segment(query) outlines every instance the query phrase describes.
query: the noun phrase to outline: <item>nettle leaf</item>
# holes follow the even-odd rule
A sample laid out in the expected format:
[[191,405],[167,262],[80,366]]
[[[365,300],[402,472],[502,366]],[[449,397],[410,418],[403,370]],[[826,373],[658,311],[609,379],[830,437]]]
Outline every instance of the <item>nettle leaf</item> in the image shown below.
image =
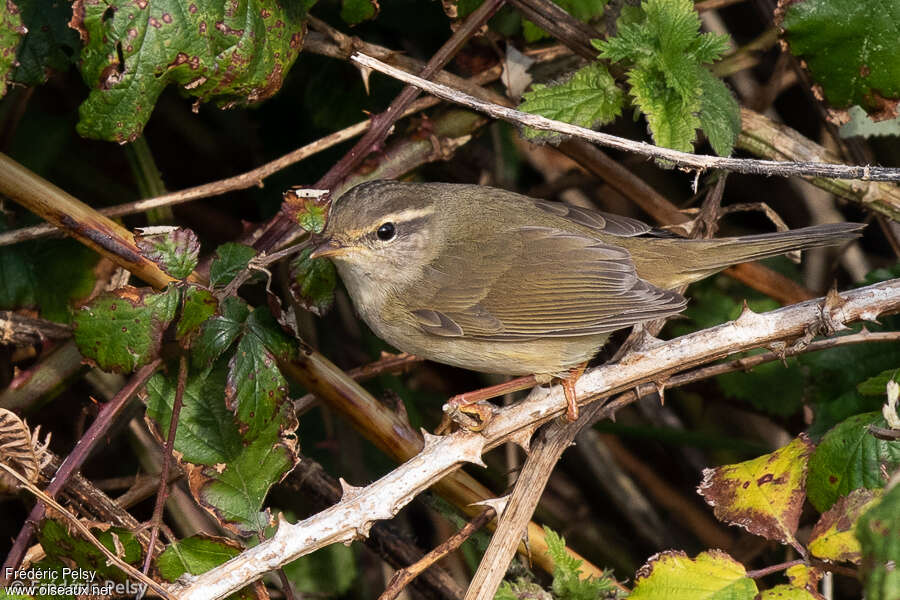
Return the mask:
[[617,62],[622,61],[629,65],[627,77],[635,103],[646,116],[654,140],[658,145],[686,151],[692,148],[698,128],[711,128],[707,133],[716,153],[730,155],[735,138],[735,122],[739,131],[739,107],[723,83],[710,74],[705,65],[715,60],[728,49],[728,36],[699,33],[700,21],[690,0],[647,0],[641,4],[645,17],[641,22],[619,23],[617,36],[606,40],[592,40],[601,57]]
[[148,227],[139,229],[135,237],[135,242],[142,255],[155,263],[164,271],[176,279],[183,280],[187,278],[197,266],[200,247],[199,241],[195,233],[190,229],[179,227],[161,226],[163,227]]
[[880,440],[869,433],[868,426],[887,427],[881,412],[869,412],[850,417],[827,432],[810,459],[807,484],[809,500],[818,511],[825,512],[841,497],[858,488],[876,489],[885,487],[882,471],[890,473],[900,465],[900,442]]
[[256,257],[256,250],[251,247],[238,243],[230,242],[219,246],[216,250],[216,255],[210,266],[210,285],[214,287],[224,286],[231,282],[240,272],[246,268],[252,258]]
[[880,501],[882,494],[881,490],[871,490],[863,488],[854,490],[849,494],[838,499],[830,509],[824,513],[813,528],[808,545],[811,554],[822,559],[832,561],[848,561],[857,564],[861,563],[861,548],[854,531],[859,516]]
[[67,25],[72,16],[72,4],[68,2],[41,2],[29,1],[22,3],[21,14],[25,26],[28,30],[19,47],[17,59],[19,63],[11,76],[15,82],[30,86],[35,86],[46,82],[50,73],[54,71],[64,72],[71,66],[80,49],[79,35]]
[[717,549],[700,553],[695,559],[691,559],[682,551],[668,551],[657,554],[638,570],[633,591],[629,596],[629,600],[659,600],[714,599],[753,600],[758,591],[755,581],[747,576],[744,566],[724,552]]
[[269,97],[278,91],[300,50],[305,32],[306,11],[315,1],[283,2],[276,0],[243,0],[239,2],[223,2],[219,0],[193,0],[187,4],[173,0],[156,0],[152,2],[135,2],[128,0],[85,0],[72,20],[83,40],[81,71],[91,93],[80,109],[79,133],[83,136],[121,142],[132,141],[140,135],[162,90],[169,84],[178,85],[184,93],[203,102],[214,100],[222,107],[254,103]]
[[21,40],[26,33],[18,7],[12,0],[8,0],[0,6],[0,98],[6,94],[7,82],[11,77],[16,61],[17,49]]
[[897,32],[900,25],[900,7],[895,3],[876,0],[804,0],[800,2],[778,2],[782,17],[780,24],[792,53],[803,60],[822,91],[827,102],[835,108],[845,109],[858,104],[877,120],[897,117],[897,102],[900,98],[900,55],[897,51]]
[[[280,412],[263,428],[252,430],[239,427],[224,401],[229,359],[224,355],[213,366],[188,376],[183,397],[184,403],[176,431],[175,448],[180,458],[191,473],[189,480],[193,496],[226,526],[242,535],[263,531],[270,522],[269,511],[261,509],[268,490],[292,469],[297,459],[297,442],[293,432],[298,424],[288,403],[284,403]],[[175,373],[164,374],[156,373],[147,384],[147,416],[154,425],[154,431],[161,440],[166,438],[177,384]]]
[[581,560],[571,556],[567,550],[564,538],[545,526],[544,530],[549,554],[553,562],[554,567],[552,589],[554,598],[566,598],[572,600],[616,597],[617,588],[612,580],[606,577],[600,578],[589,576],[585,578],[581,577]]
[[808,458],[814,447],[807,437],[802,435],[789,444],[773,452],[745,462],[704,470],[704,479],[697,490],[714,509],[715,516],[722,521],[743,527],[751,533],[784,543],[799,545],[794,537],[805,497],[804,482]]
[[292,260],[289,267],[290,279],[290,289],[293,299],[302,307],[319,316],[324,315],[330,308],[333,303],[337,278],[335,267],[331,261],[326,259],[310,259],[312,248],[303,250],[296,258]]
[[199,332],[201,326],[214,315],[218,307],[218,300],[207,290],[194,286],[189,286],[185,291],[185,296],[182,313],[176,326],[176,339],[185,347],[189,346]]
[[9,310],[24,308],[38,309],[42,318],[62,322],[70,322],[72,305],[88,297],[93,290],[96,279],[93,269],[99,259],[98,254],[73,240],[38,240],[0,248],[0,309]]
[[857,523],[856,534],[862,548],[862,577],[865,588],[865,597],[869,600],[890,600],[900,597],[900,571],[897,567],[900,562],[900,485],[894,485],[883,497],[881,502],[863,514]]
[[219,314],[205,321],[201,326],[199,335],[192,347],[192,364],[196,367],[208,367],[223,353],[231,346],[243,330],[243,325],[250,313],[247,303],[237,297],[227,297],[219,307]]
[[[108,564],[106,556],[90,542],[77,535],[70,534],[65,526],[51,519],[45,519],[41,524],[37,537],[48,558],[59,562],[95,573],[100,581],[107,580],[121,582],[127,580],[127,575],[117,566]],[[92,532],[107,549],[119,555],[121,559],[128,563],[137,563],[142,557],[142,548],[135,535],[127,529],[113,527],[104,531],[94,528]]]
[[349,25],[353,26],[367,20],[373,19],[378,15],[380,8],[378,0],[342,0],[342,5],[340,15],[343,20]]
[[[614,79],[602,63],[595,62],[575,72],[569,80],[562,83],[550,85],[537,84],[533,86],[532,90],[523,94],[524,102],[518,106],[520,110],[576,125],[593,128],[612,121],[620,114],[624,100],[624,93],[616,85]],[[528,139],[540,139],[553,140],[561,136],[557,133],[525,128],[522,134]]]
[[104,293],[77,312],[74,317],[74,338],[79,349],[86,360],[104,370],[121,373],[129,372],[148,363],[159,355],[163,333],[175,316],[179,297],[178,290],[171,287],[165,291],[156,293],[149,289],[126,286],[112,292]]

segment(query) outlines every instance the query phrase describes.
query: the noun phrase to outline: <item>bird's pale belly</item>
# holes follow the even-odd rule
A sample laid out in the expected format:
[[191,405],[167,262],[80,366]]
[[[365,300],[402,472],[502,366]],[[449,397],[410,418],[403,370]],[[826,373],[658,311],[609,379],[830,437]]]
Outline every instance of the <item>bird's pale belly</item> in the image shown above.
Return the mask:
[[386,323],[376,324],[366,320],[377,335],[398,349],[433,361],[476,371],[512,375],[549,374],[561,374],[591,359],[608,339],[608,333],[556,338],[551,337],[517,341],[487,341],[462,337],[425,339],[420,341],[421,333],[414,337],[405,334],[404,327]]

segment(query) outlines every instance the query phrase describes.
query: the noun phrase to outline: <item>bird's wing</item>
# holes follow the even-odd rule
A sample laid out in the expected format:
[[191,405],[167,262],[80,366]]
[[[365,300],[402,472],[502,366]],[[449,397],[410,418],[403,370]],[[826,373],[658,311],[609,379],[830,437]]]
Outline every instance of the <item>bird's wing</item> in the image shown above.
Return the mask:
[[623,248],[607,244],[590,237],[545,227],[521,227],[501,237],[472,243],[452,242],[440,258],[425,268],[417,297],[421,301],[408,307],[423,331],[434,335],[499,341],[545,337],[565,337],[609,332],[641,322],[677,313],[685,307],[685,299],[677,293],[655,287],[637,276],[630,254]]
[[653,229],[647,224],[638,220],[622,216],[595,210],[587,209],[564,203],[533,199],[535,206],[554,215],[560,216],[579,224],[593,229],[601,233],[623,237],[630,237],[645,234]]

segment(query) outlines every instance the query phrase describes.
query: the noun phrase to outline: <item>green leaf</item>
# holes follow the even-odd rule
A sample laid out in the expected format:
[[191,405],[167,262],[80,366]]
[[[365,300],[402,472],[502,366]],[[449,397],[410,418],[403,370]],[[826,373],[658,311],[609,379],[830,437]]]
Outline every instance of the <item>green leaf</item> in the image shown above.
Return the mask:
[[71,318],[71,305],[88,297],[93,289],[96,279],[93,269],[99,258],[95,252],[72,240],[41,240],[0,247],[0,309],[9,310],[24,308],[32,308],[38,310],[42,318],[62,322],[69,322]]
[[17,50],[21,40],[26,33],[18,7],[12,0],[8,0],[0,5],[0,98],[6,94],[7,82],[11,77],[16,61]]
[[657,554],[637,572],[634,588],[628,600],[753,600],[758,591],[754,580],[746,576],[746,571],[743,565],[721,550],[711,550],[700,554],[693,560],[681,551],[668,551]]
[[[624,94],[616,85],[614,80],[605,67],[599,61],[577,70],[567,82],[551,85],[535,84],[532,90],[523,94],[524,101],[518,108],[523,111],[584,127],[593,128],[611,121],[620,114],[624,99]],[[523,132],[526,138],[530,139],[559,137],[559,134],[527,128]]]
[[332,262],[326,259],[309,259],[312,248],[306,248],[289,265],[290,280],[290,289],[293,299],[302,307],[319,316],[324,315],[330,308],[334,300],[334,296],[337,279],[335,268]]
[[871,435],[868,430],[869,424],[885,428],[886,424],[880,412],[870,412],[850,417],[826,433],[810,459],[807,483],[807,491],[810,502],[821,512],[828,510],[839,497],[849,494],[853,489],[862,488],[875,489],[884,487],[882,469],[889,473],[900,465],[900,442],[881,440]]
[[30,86],[35,86],[46,82],[49,74],[55,71],[67,71],[81,47],[77,32],[67,25],[72,16],[72,4],[68,2],[48,2],[28,1],[22,3],[21,12],[22,20],[28,31],[20,44],[17,57],[19,63],[11,76],[15,82]]
[[183,347],[189,346],[193,339],[199,332],[201,326],[214,315],[218,307],[218,301],[209,291],[195,286],[189,286],[185,291],[185,298],[182,313],[176,327],[176,338],[181,342]]
[[284,570],[297,591],[309,596],[320,597],[334,597],[341,596],[347,593],[358,575],[357,560],[354,555],[354,548],[340,544],[331,544],[311,554],[302,557],[284,566]]
[[862,577],[865,589],[865,597],[869,600],[888,600],[900,598],[900,571],[897,567],[900,562],[900,485],[895,484],[884,496],[879,504],[871,508],[861,516],[857,524],[856,531],[862,550]]
[[787,4],[781,24],[791,52],[803,60],[816,82],[821,88],[828,103],[837,108],[845,109],[855,104],[882,118],[890,118],[897,115],[896,102],[900,97],[900,55],[897,51],[897,33],[900,28],[900,4],[875,0],[804,0]]
[[741,129],[740,108],[735,98],[728,89],[724,82],[714,76],[708,70],[700,70],[700,80],[702,89],[699,116],[701,127],[708,139],[714,151],[720,156],[730,157]]
[[212,100],[225,107],[256,102],[269,97],[278,91],[300,50],[305,31],[306,11],[314,2],[279,2],[275,0],[248,0],[232,3],[210,0],[193,0],[188,6],[176,0],[137,2],[127,0],[86,0],[72,22],[86,41],[81,54],[81,73],[91,92],[80,108],[79,133],[87,137],[123,142],[132,141],[140,135],[161,92],[169,84],[178,85],[182,92],[203,102]]
[[230,362],[225,392],[225,404],[235,415],[246,436],[252,439],[256,437],[261,429],[265,428],[278,412],[286,397],[287,391],[287,383],[278,368],[272,354],[268,351],[259,337],[252,334],[246,334],[241,338]]
[[347,24],[353,26],[376,17],[380,9],[379,4],[377,0],[342,0],[342,6],[340,16]]
[[645,17],[642,21],[619,23],[617,36],[604,41],[594,39],[593,44],[601,53],[601,57],[628,65],[627,79],[636,105],[646,116],[655,144],[689,152],[700,126],[711,127],[707,133],[717,152],[730,151],[733,142],[735,122],[739,120],[738,106],[724,85],[713,77],[704,65],[718,58],[728,47],[728,36],[699,33],[700,22],[690,0],[647,0],[641,4]]
[[[106,556],[90,542],[68,532],[65,526],[49,518],[42,522],[37,537],[48,558],[97,574],[95,580],[121,582],[125,581],[127,577],[118,566],[108,564]],[[133,533],[123,528],[113,527],[105,531],[94,528],[92,532],[105,547],[118,555],[126,563],[135,563],[140,560],[142,553],[140,544]],[[59,578],[64,580],[64,574],[60,573]]]
[[175,316],[178,299],[178,291],[171,287],[163,292],[156,293],[147,288],[138,289],[131,286],[125,286],[114,291],[102,294],[76,313],[74,319],[74,337],[80,351],[86,360],[106,371],[125,373],[147,364],[159,355],[163,333]]
[[[221,357],[214,366],[188,376],[183,397],[184,403],[176,431],[175,448],[182,460],[197,466],[190,479],[191,491],[197,501],[208,508],[227,527],[243,535],[263,531],[270,521],[269,512],[261,510],[268,489],[283,478],[297,461],[296,439],[292,433],[297,424],[288,403],[283,404],[281,412],[263,428],[253,431],[254,437],[247,435],[248,429],[239,427],[224,401],[229,358]],[[155,424],[160,440],[167,436],[176,385],[176,373],[158,374],[149,379],[147,386],[147,415]]]
[[611,580],[607,578],[588,577],[584,579],[580,578],[582,561],[570,555],[566,548],[565,539],[558,535],[545,525],[544,530],[548,548],[548,552],[554,565],[552,588],[554,597],[569,600],[591,600],[608,597],[612,594],[614,595],[617,589]]
[[196,367],[205,367],[209,366],[223,353],[231,346],[243,330],[243,325],[250,313],[248,306],[242,299],[230,297],[225,299],[219,307],[219,315],[206,320],[201,326],[198,338],[193,345],[192,364]]
[[317,234],[323,231],[326,223],[328,206],[327,202],[319,198],[302,196],[299,190],[292,189],[284,194],[284,199],[287,205],[286,209],[300,227],[306,231]]
[[197,266],[200,247],[199,240],[193,231],[187,228],[163,226],[138,229],[139,233],[135,237],[135,242],[142,255],[156,264],[164,271],[176,279],[183,280],[187,278]]
[[860,394],[868,396],[884,396],[886,393],[886,386],[889,381],[900,382],[900,369],[895,368],[883,371],[877,375],[868,379],[857,386],[857,390]]
[[221,537],[200,534],[172,542],[156,559],[156,565],[161,576],[168,582],[173,582],[186,573],[197,575],[204,573],[212,568],[221,564],[240,554],[242,547],[234,541]]
[[256,250],[248,246],[238,243],[230,242],[219,246],[216,250],[216,255],[210,266],[210,285],[214,287],[224,286],[231,282],[240,272],[246,268],[251,259],[256,256]]
[[297,344],[293,338],[287,335],[266,307],[259,307],[252,312],[246,322],[247,335],[253,335],[259,338],[265,348],[280,360],[290,360],[296,356]]

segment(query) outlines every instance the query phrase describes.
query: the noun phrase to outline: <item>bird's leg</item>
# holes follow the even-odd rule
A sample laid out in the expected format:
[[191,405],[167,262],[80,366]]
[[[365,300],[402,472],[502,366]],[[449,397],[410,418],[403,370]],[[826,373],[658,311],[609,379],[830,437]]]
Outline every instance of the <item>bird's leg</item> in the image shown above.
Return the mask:
[[503,383],[468,392],[451,397],[444,407],[444,417],[438,429],[439,434],[449,429],[450,420],[459,420],[458,417],[463,417],[465,423],[459,423],[471,431],[480,431],[485,427],[492,417],[493,411],[490,405],[483,403],[485,400],[532,387],[538,383],[534,375],[512,379]]
[[577,381],[583,374],[588,363],[586,362],[569,371],[567,376],[559,378],[562,386],[567,404],[566,419],[569,423],[577,420],[579,411],[577,401],[575,389],[575,385]]

